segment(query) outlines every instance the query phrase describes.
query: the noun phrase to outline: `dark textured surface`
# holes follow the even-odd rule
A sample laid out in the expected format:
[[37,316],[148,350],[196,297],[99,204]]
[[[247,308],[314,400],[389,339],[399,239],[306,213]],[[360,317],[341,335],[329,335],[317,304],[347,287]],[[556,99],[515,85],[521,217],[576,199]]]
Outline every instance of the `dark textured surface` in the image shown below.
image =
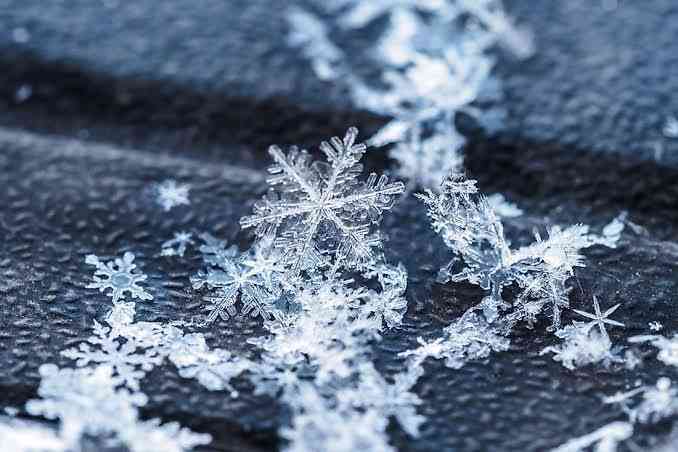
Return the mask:
[[[260,174],[232,167],[202,165],[179,159],[151,160],[141,152],[121,152],[97,145],[53,138],[47,139],[4,131],[0,136],[3,157],[0,172],[6,191],[2,194],[3,286],[0,381],[3,388],[0,404],[18,405],[33,396],[39,380],[36,370],[44,362],[68,363],[57,352],[87,336],[93,318],[104,315],[111,299],[85,286],[92,272],[83,259],[88,252],[110,257],[129,249],[138,254],[140,268],[149,275],[148,288],[156,299],[138,303],[138,317],[147,320],[187,319],[200,310],[199,295],[190,289],[189,276],[200,267],[200,258],[193,249],[180,261],[157,256],[161,245],[177,229],[206,230],[234,240],[247,239],[238,233],[237,219],[262,189]],[[445,446],[459,450],[541,450],[596,428],[621,414],[601,405],[598,396],[623,389],[640,376],[650,381],[658,375],[657,362],[648,357],[646,366],[633,372],[590,367],[572,373],[537,352],[553,341],[544,331],[546,320],[534,330],[518,331],[511,351],[494,355],[485,363],[472,363],[457,372],[432,362],[416,390],[425,400],[422,411],[429,419],[418,442],[394,432],[400,450],[438,450]],[[394,373],[404,364],[395,354],[414,345],[416,336],[433,337],[468,306],[478,301],[481,293],[469,286],[440,286],[432,283],[436,269],[448,256],[423,219],[423,209],[410,199],[397,208],[384,222],[390,258],[403,261],[411,273],[410,307],[402,329],[389,333],[375,349],[375,358],[382,369]],[[598,295],[606,306],[622,302],[617,319],[628,324],[624,334],[648,332],[647,321],[660,320],[670,332],[676,327],[671,300],[678,297],[678,289],[674,274],[678,265],[678,246],[626,233],[622,247],[613,251],[598,247],[588,252],[590,267],[578,273],[586,294],[574,293],[573,305],[585,308],[591,293]],[[215,447],[236,450],[267,450],[276,443],[275,430],[282,408],[265,399],[253,397],[246,381],[237,385],[243,395],[237,399],[202,389],[197,383],[179,378],[169,364],[151,372],[142,386],[152,399],[146,413],[184,422],[195,429],[216,435]],[[239,320],[231,323],[223,322],[204,332],[210,344],[246,355],[251,352],[242,339],[262,333],[257,321]],[[152,183],[169,177],[193,184],[192,203],[165,215],[148,192]],[[512,237],[519,241],[542,221],[529,216],[508,224]],[[600,225],[609,219],[572,212],[554,212],[550,221],[561,222],[576,219]]]
[[[74,1],[0,0],[0,126],[72,137],[42,136],[0,128],[0,231],[4,237],[0,247],[0,405],[18,406],[36,394],[38,365],[47,362],[67,363],[57,352],[88,336],[92,320],[107,311],[111,299],[86,287],[93,270],[83,263],[87,253],[110,257],[133,250],[155,301],[137,303],[138,317],[148,320],[186,319],[200,311],[199,295],[191,290],[188,279],[202,264],[193,248],[182,261],[159,257],[160,245],[179,229],[208,232],[243,244],[248,241],[236,222],[261,192],[265,146],[274,142],[312,144],[353,124],[371,131],[383,120],[353,109],[343,97],[343,89],[317,82],[300,56],[285,48],[283,20],[267,1]],[[582,221],[600,227],[623,209],[652,233],[646,236],[626,231],[619,250],[596,248],[587,252],[589,267],[577,272],[583,290],[572,293],[572,306],[585,309],[594,293],[604,306],[623,303],[615,318],[627,324],[626,330],[611,329],[613,340],[648,331],[648,321],[662,321],[665,334],[676,330],[678,246],[665,240],[676,239],[678,175],[675,169],[676,143],[659,135],[664,116],[676,112],[677,6],[671,0],[621,1],[618,10],[606,11],[600,2],[540,2],[512,1],[510,9],[536,33],[538,54],[528,62],[500,64],[509,115],[508,128],[492,140],[475,133],[467,150],[467,168],[485,189],[505,191],[528,212],[525,217],[509,222],[508,231],[515,244],[528,238],[533,227]],[[535,330],[517,330],[511,350],[455,371],[433,362],[415,390],[425,400],[420,412],[430,418],[417,442],[392,428],[393,443],[401,450],[541,451],[597,428],[622,414],[600,404],[600,395],[624,389],[639,379],[649,383],[667,372],[647,349],[643,367],[630,371],[589,367],[572,372],[537,352],[553,342],[542,321]],[[417,336],[431,337],[482,296],[470,285],[434,285],[435,270],[448,258],[442,244],[429,229],[421,207],[410,198],[384,220],[390,258],[404,262],[410,272],[409,309],[402,328],[388,334],[375,349],[375,360],[386,373],[401,369],[396,353],[414,345]],[[142,388],[152,397],[145,414],[180,421],[196,430],[214,434],[216,450],[274,450],[278,444],[275,432],[285,409],[266,399],[253,397],[247,382],[238,380],[239,400],[205,390],[167,365],[150,372]],[[205,331],[210,345],[249,354],[242,339],[260,334],[259,322],[240,319]],[[192,204],[164,213],[152,198],[151,185],[168,178],[190,183]],[[643,446],[663,437],[669,425],[637,430],[636,441]],[[388,167],[381,152],[368,158],[372,167]],[[26,101],[15,98],[20,87],[31,86],[32,94]],[[654,160],[655,143],[664,147],[663,158]]]

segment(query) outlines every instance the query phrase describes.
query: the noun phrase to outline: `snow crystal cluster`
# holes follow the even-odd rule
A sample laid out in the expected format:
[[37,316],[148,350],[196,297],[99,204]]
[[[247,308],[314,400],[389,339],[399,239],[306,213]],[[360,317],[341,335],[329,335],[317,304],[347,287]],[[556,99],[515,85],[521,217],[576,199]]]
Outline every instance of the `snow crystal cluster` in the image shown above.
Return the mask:
[[[287,14],[290,30],[287,43],[303,52],[319,79],[344,84],[357,106],[392,119],[368,141],[376,147],[394,143],[388,155],[399,163],[397,175],[410,181],[412,185],[436,189],[447,172],[460,169],[463,160],[460,151],[466,141],[454,126],[455,113],[462,111],[474,117],[491,133],[499,128],[503,112],[494,106],[501,97],[499,82],[490,75],[496,60],[490,51],[497,46],[503,46],[518,58],[527,58],[534,53],[533,40],[528,32],[515,26],[504,10],[500,0],[349,0],[333,1],[317,0],[311,8],[292,7]],[[387,23],[373,46],[368,46],[366,57],[380,70],[376,77],[368,78],[351,62],[357,58],[330,38],[346,36],[365,30],[372,31],[381,18],[386,18]]]
[[[574,269],[585,265],[581,250],[597,244],[615,247],[621,231],[618,218],[605,228],[602,236],[591,234],[588,226],[578,225],[563,228],[556,226],[549,228],[546,240],[536,233],[535,243],[513,250],[504,234],[502,222],[486,198],[480,194],[474,181],[459,173],[451,173],[443,182],[439,191],[428,190],[416,196],[425,203],[432,226],[454,254],[454,258],[439,271],[438,280],[442,282],[468,281],[486,291],[486,295],[478,305],[471,308],[460,318],[445,328],[443,337],[429,341],[419,338],[420,348],[400,353],[416,365],[429,357],[445,359],[447,367],[458,368],[471,359],[485,358],[493,351],[508,350],[510,333],[520,321],[532,328],[540,315],[546,314],[551,316],[551,331],[566,342],[561,347],[548,347],[544,352],[553,352],[565,367],[572,368],[590,363],[607,362],[618,360],[604,325],[624,326],[608,317],[618,308],[618,304],[601,314],[598,302],[594,297],[595,314],[574,311],[592,320],[585,324],[579,322],[563,327],[561,323],[561,311],[569,306],[570,279],[574,276]],[[591,331],[595,325],[599,331]],[[507,288],[512,289],[509,297]]]

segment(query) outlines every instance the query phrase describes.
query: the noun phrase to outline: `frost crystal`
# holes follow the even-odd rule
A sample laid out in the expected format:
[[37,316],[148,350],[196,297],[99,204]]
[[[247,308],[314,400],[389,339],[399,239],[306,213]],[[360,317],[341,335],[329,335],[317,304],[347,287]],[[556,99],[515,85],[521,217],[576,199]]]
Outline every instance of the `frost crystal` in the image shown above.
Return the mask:
[[595,452],[616,452],[619,444],[632,436],[633,432],[633,425],[627,422],[616,421],[608,424],[588,434],[568,441],[564,444],[556,448],[551,450],[551,452],[582,452],[592,446],[595,446]]
[[637,343],[648,342],[658,349],[657,359],[665,363],[665,364],[678,367],[678,334],[676,334],[670,339],[662,336],[654,335],[650,335],[634,336],[629,338],[628,341],[632,343]]
[[486,358],[492,352],[508,350],[510,341],[496,332],[483,318],[471,311],[467,311],[463,316],[444,329],[444,337],[430,341],[426,341],[421,338],[416,339],[420,345],[417,349],[401,352],[399,356],[408,358],[413,365],[418,366],[427,358],[445,359],[447,368],[459,369],[468,361]]
[[264,198],[255,204],[253,214],[242,218],[241,223],[242,228],[255,228],[257,236],[262,237],[273,234],[277,236],[273,246],[289,253],[290,272],[294,275],[305,269],[316,268],[322,265],[324,254],[333,253],[343,265],[363,265],[375,259],[374,248],[381,247],[381,239],[372,226],[379,223],[382,212],[391,208],[397,196],[404,191],[403,183],[390,182],[385,174],[379,177],[373,173],[362,183],[357,178],[362,170],[361,160],[366,150],[366,145],[356,143],[358,129],[350,128],[343,139],[335,137],[328,142],[323,142],[320,147],[328,162],[311,162],[309,154],[294,147],[286,155],[276,146],[270,146],[269,153],[276,163],[268,169],[271,176],[268,181],[272,188]]
[[216,289],[216,293],[204,298],[210,303],[206,308],[209,312],[205,323],[210,323],[219,318],[226,320],[236,315],[237,311],[235,304],[239,296],[242,304],[241,313],[245,315],[259,316],[265,319],[270,319],[273,311],[273,302],[280,294],[278,281],[284,270],[279,262],[282,261],[282,253],[274,247],[270,238],[263,239],[242,255],[235,246],[227,248],[225,243],[206,233],[200,236],[204,242],[200,249],[204,260],[209,266],[206,272],[201,272],[192,279],[193,288],[198,289],[205,287]]
[[173,239],[163,242],[161,252],[161,256],[176,256],[183,257],[186,250],[187,246],[195,243],[192,239],[192,234],[187,232],[181,231],[182,232],[175,233]]
[[523,212],[517,205],[507,201],[505,197],[501,193],[497,193],[486,197],[487,201],[490,206],[499,217],[504,218],[512,218],[521,216]]
[[333,80],[339,75],[335,66],[341,62],[345,57],[342,51],[332,43],[328,36],[329,32],[325,24],[315,16],[300,8],[294,7],[287,12],[286,18],[290,27],[290,32],[287,39],[289,46],[300,48],[307,59],[311,61],[314,72],[320,80]]
[[164,211],[166,212],[170,211],[173,207],[180,205],[186,205],[190,204],[188,196],[190,188],[190,185],[186,184],[177,184],[177,182],[173,180],[166,180],[156,186],[158,204],[163,207]]
[[668,116],[666,119],[662,129],[662,132],[665,137],[673,139],[678,138],[678,119],[674,116]]
[[[605,398],[604,403],[613,403],[620,404],[629,417],[629,420],[633,423],[656,423],[677,413],[678,413],[678,390],[672,386],[672,382],[669,378],[663,377],[658,379],[656,385],[638,388],[626,393],[619,393]],[[640,399],[636,405],[631,404],[639,395],[641,395]]]
[[57,433],[53,430],[35,422],[22,421],[17,419],[6,419],[0,416],[0,450],[7,452],[68,452],[69,448],[65,441],[58,437]]
[[[368,142],[377,146],[392,143],[399,143],[388,152],[399,164],[399,175],[408,178],[413,186],[436,188],[447,172],[458,169],[462,159],[459,151],[465,140],[457,132],[454,125],[454,115],[461,110],[476,118],[481,126],[488,125],[490,134],[501,127],[501,110],[489,105],[501,97],[499,82],[489,76],[495,61],[489,51],[499,43],[519,58],[530,57],[534,51],[533,39],[526,31],[516,27],[506,14],[500,0],[342,0],[326,1],[316,1],[317,6],[334,17],[334,23],[322,19],[310,12],[296,7],[289,9],[287,16],[290,27],[288,42],[299,49],[310,61],[314,71],[320,79],[344,82],[355,103],[361,107],[393,119]],[[387,25],[374,45],[365,49],[367,55],[381,70],[380,77],[367,81],[360,70],[353,68],[349,55],[330,40],[332,36],[368,29],[370,24],[382,17],[387,17]]]
[[146,372],[162,362],[162,357],[158,356],[156,351],[152,349],[144,350],[143,353],[138,353],[138,345],[130,338],[121,345],[110,333],[111,329],[103,326],[94,319],[94,335],[89,338],[87,343],[82,343],[77,349],[73,348],[62,351],[62,355],[75,360],[78,367],[83,367],[91,364],[102,365],[108,365],[131,390],[139,390],[139,381],[144,377]]
[[613,362],[621,362],[624,360],[617,354],[618,350],[612,348],[612,344],[607,334],[604,335],[596,330],[591,330],[590,325],[569,325],[555,332],[555,335],[565,341],[561,346],[551,346],[543,349],[540,354],[555,353],[553,359],[562,363],[563,366],[572,370],[576,368],[590,364],[601,363],[606,366]]
[[136,266],[133,262],[135,258],[134,254],[130,252],[126,252],[122,258],[117,258],[113,261],[106,263],[101,262],[96,255],[90,255],[86,256],[86,263],[97,267],[93,277],[94,282],[87,285],[87,288],[92,288],[99,289],[100,292],[105,292],[109,287],[112,291],[109,295],[114,303],[125,298],[125,294],[129,293],[132,298],[138,298],[142,300],[152,300],[153,296],[145,291],[139,284],[148,278],[145,274],[135,272]]
[[[580,250],[595,244],[588,234],[588,227],[583,225],[570,226],[564,230],[555,225],[548,230],[548,239],[543,241],[537,233],[535,243],[516,250],[511,250],[503,232],[503,225],[486,199],[478,194],[475,181],[458,174],[452,174],[443,182],[440,194],[427,190],[425,194],[417,195],[428,207],[428,213],[434,230],[440,234],[448,247],[463,261],[464,268],[456,272],[460,260],[456,257],[439,274],[440,281],[468,281],[490,292],[480,306],[487,320],[492,323],[499,318],[502,311],[511,311],[501,317],[502,329],[508,332],[520,319],[533,324],[537,316],[547,306],[551,307],[553,329],[560,328],[560,310],[568,305],[566,281],[573,275],[574,268],[584,266]],[[521,289],[512,306],[503,299],[503,288],[514,285]]]

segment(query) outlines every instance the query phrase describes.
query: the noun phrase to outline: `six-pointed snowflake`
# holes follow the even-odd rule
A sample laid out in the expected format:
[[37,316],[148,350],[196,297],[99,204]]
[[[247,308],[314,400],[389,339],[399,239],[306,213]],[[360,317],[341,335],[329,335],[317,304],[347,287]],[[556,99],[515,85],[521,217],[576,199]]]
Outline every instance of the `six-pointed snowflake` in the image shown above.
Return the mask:
[[329,142],[323,142],[320,147],[328,162],[311,162],[308,152],[293,148],[286,155],[275,145],[268,150],[275,163],[269,170],[271,176],[268,181],[272,189],[263,199],[255,204],[253,214],[242,218],[241,223],[242,228],[255,228],[258,237],[276,234],[275,247],[285,249],[291,256],[290,262],[291,274],[297,274],[303,270],[320,266],[324,260],[323,254],[332,253],[341,263],[362,265],[374,259],[374,248],[381,246],[381,240],[371,227],[379,223],[382,212],[391,208],[397,196],[404,191],[404,184],[389,182],[385,174],[379,177],[373,173],[362,183],[357,178],[362,170],[361,159],[366,150],[366,145],[356,143],[358,129],[350,128],[343,139],[334,137]]
[[163,207],[164,211],[168,212],[174,207],[180,205],[186,205],[190,204],[188,196],[190,188],[190,185],[186,184],[177,184],[177,182],[173,180],[168,180],[161,183],[156,186],[158,204]]
[[92,364],[110,366],[129,388],[135,391],[139,389],[139,382],[144,377],[145,373],[161,363],[163,358],[153,349],[141,350],[133,340],[127,339],[124,343],[112,336],[110,328],[105,327],[94,320],[94,335],[89,338],[86,343],[81,343],[78,348],[73,348],[62,351],[61,354],[76,361],[76,366],[83,367]]
[[129,293],[132,298],[138,298],[142,300],[152,300],[153,296],[144,290],[139,284],[147,279],[146,274],[135,272],[137,266],[133,262],[135,258],[134,254],[130,252],[126,252],[122,258],[117,258],[113,261],[106,263],[101,262],[96,255],[90,255],[86,256],[86,263],[97,267],[93,277],[94,282],[87,285],[87,288],[94,288],[104,292],[109,288],[113,290],[107,295],[111,296],[114,303],[125,298],[125,294]]

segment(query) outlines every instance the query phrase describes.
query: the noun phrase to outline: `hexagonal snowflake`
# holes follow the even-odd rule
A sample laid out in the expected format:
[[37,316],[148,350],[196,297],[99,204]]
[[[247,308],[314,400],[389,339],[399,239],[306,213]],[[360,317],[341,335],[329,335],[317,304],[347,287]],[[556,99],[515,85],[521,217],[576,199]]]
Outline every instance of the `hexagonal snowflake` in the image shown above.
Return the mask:
[[135,258],[134,254],[130,252],[126,252],[122,259],[117,258],[113,261],[105,263],[101,262],[97,256],[93,254],[86,256],[86,263],[97,267],[93,277],[94,281],[85,287],[98,289],[102,292],[109,288],[113,290],[107,295],[113,297],[113,303],[125,298],[125,293],[128,291],[132,298],[138,298],[142,300],[152,300],[154,297],[137,284],[147,279],[146,274],[133,272],[137,266],[133,262]]

